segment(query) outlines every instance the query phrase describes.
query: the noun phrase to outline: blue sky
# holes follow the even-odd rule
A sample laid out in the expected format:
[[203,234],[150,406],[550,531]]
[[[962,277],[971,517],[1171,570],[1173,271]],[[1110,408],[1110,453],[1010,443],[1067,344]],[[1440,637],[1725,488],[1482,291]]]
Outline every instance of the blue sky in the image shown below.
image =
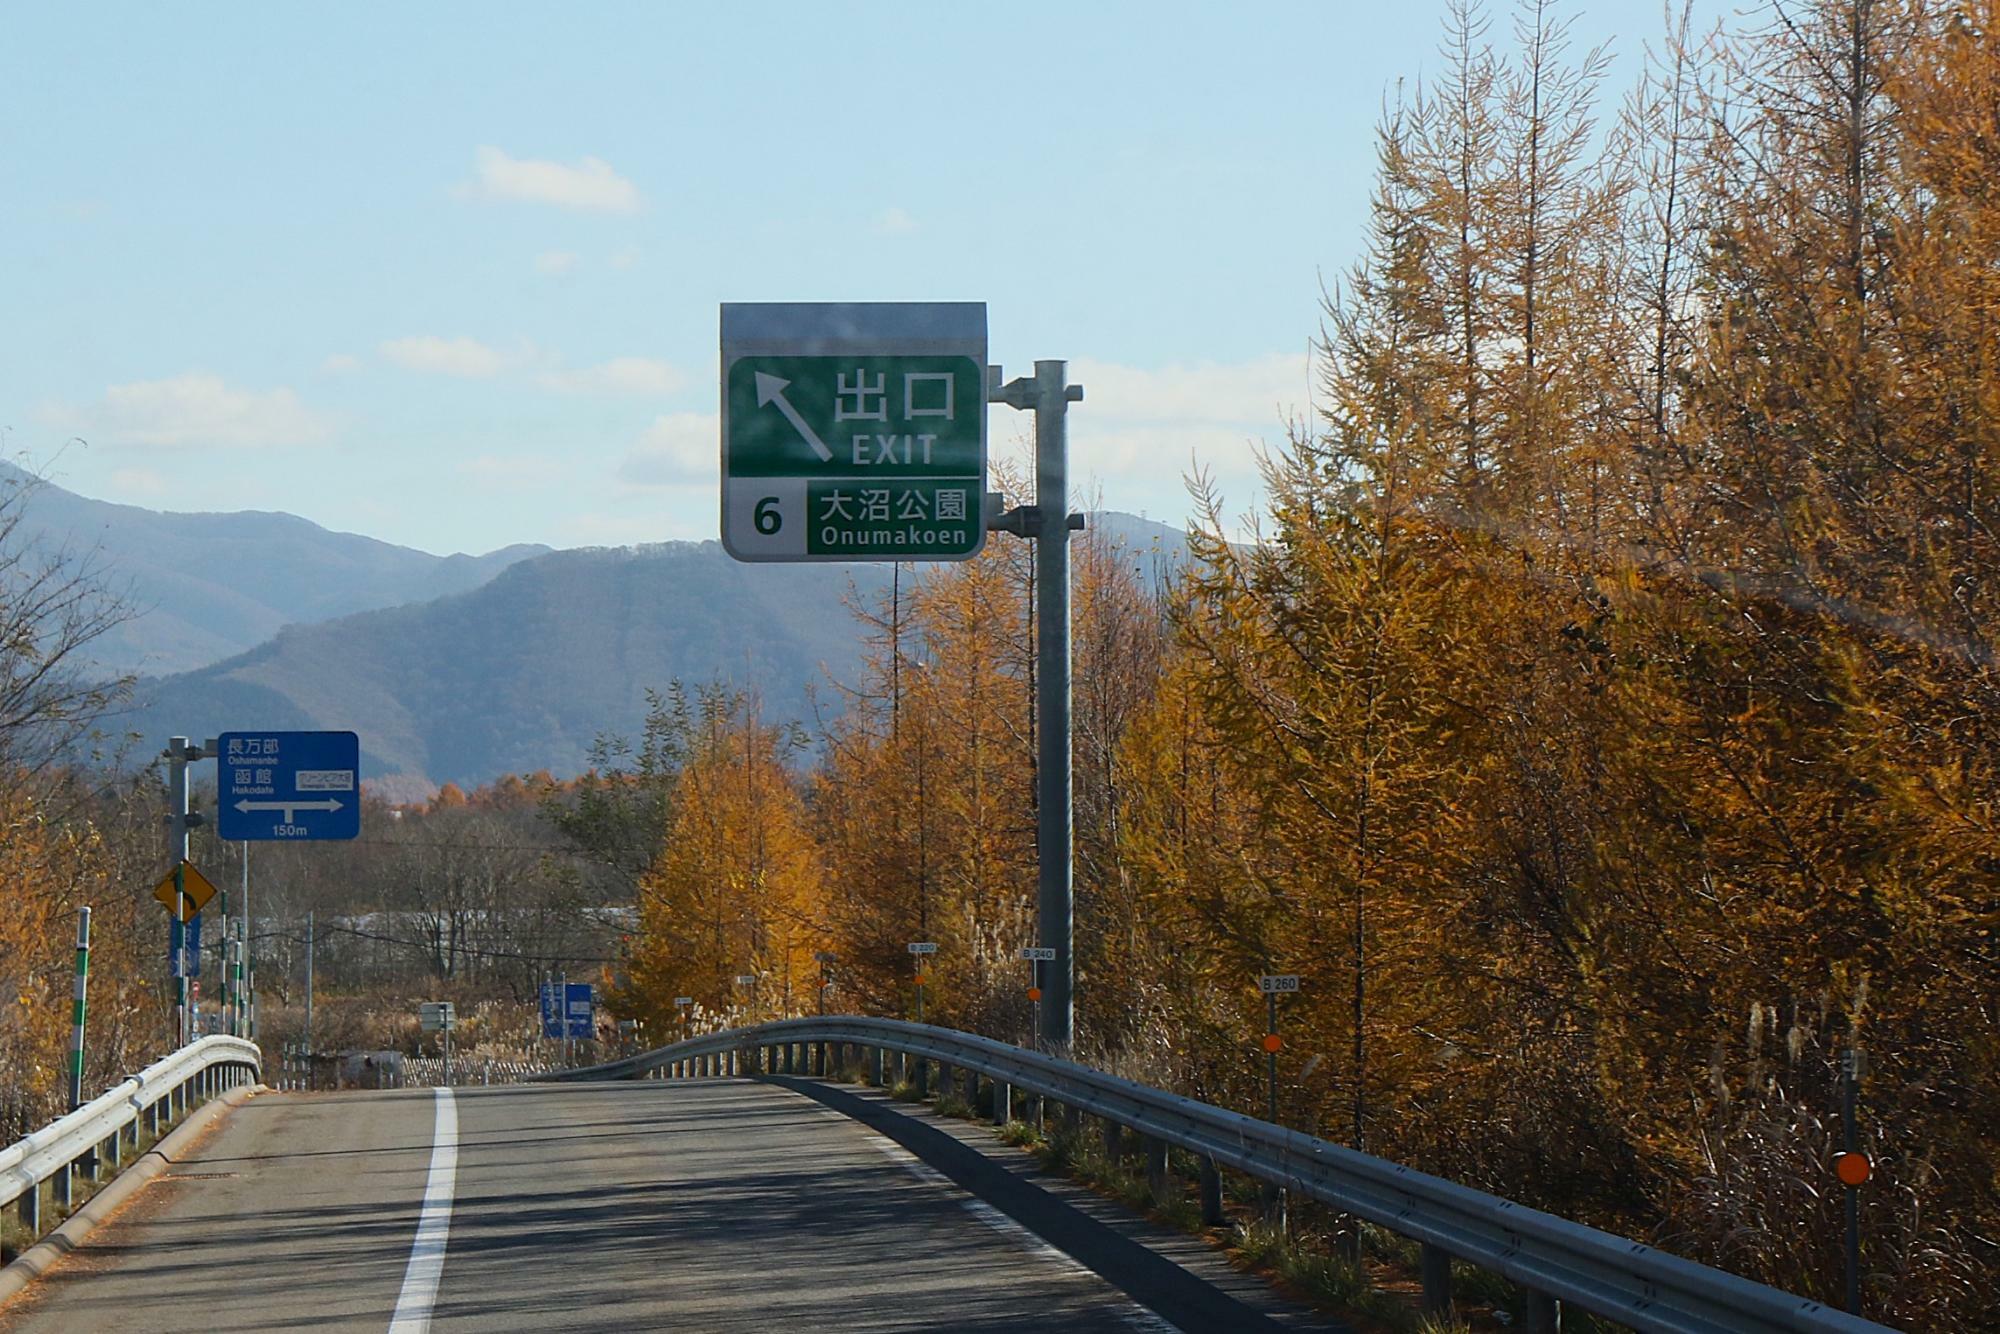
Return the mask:
[[[1067,4],[207,5],[20,6],[0,59],[8,100],[0,132],[0,421],[7,451],[81,493],[160,509],[285,509],[326,525],[444,553],[532,540],[562,546],[715,536],[716,305],[725,300],[986,300],[993,359],[1020,373],[1037,357],[1067,357],[1089,396],[1072,415],[1072,460],[1108,505],[1179,523],[1188,508],[1180,476],[1199,457],[1240,508],[1254,503],[1253,447],[1304,406],[1320,285],[1353,263],[1365,217],[1376,115],[1395,81],[1433,70],[1443,3],[1105,3]],[[1615,105],[1642,45],[1663,29],[1657,0],[1575,5],[1578,47],[1609,39],[1623,58],[1605,93]],[[1023,424],[996,407],[990,433],[1003,448]]]

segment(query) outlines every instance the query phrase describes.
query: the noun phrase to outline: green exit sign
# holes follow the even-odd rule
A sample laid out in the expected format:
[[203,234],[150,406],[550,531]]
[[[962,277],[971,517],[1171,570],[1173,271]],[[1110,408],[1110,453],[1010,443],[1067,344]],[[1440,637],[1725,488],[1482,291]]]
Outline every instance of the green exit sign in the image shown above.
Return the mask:
[[986,323],[984,305],[976,303],[727,304],[722,307],[722,539],[734,557],[748,561],[955,560],[975,556],[984,544]]

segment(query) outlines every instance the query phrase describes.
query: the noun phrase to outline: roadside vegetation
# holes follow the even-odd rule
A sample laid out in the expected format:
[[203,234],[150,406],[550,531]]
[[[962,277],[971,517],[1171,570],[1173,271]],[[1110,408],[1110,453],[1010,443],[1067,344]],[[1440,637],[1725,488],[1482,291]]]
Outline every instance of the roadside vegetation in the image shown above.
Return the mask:
[[[1866,1052],[1858,1119],[1875,1175],[1860,1196],[1865,1313],[1913,1329],[2000,1326],[2000,1038],[2000,586],[2000,131],[2000,5],[1990,0],[1785,0],[1708,34],[1671,15],[1634,87],[1607,88],[1603,57],[1568,44],[1560,5],[1451,3],[1438,63],[1384,106],[1366,254],[1326,289],[1314,410],[1266,451],[1267,504],[1240,516],[1199,477],[1190,555],[1128,549],[1092,532],[1074,542],[1077,1059],[1258,1116],[1267,1114],[1259,973],[1300,974],[1281,1011],[1279,1118],[1289,1125],[1836,1304],[1841,1297],[1840,1070],[1846,1051]],[[266,1045],[300,1041],[308,919],[315,946],[315,1046],[417,1048],[416,1001],[455,999],[493,1052],[530,1045],[531,998],[548,973],[604,984],[631,1040],[815,1009],[915,1015],[914,940],[939,945],[923,966],[925,1020],[1025,1042],[1035,913],[1035,644],[1029,547],[999,536],[972,562],[897,569],[886,597],[855,600],[871,655],[859,678],[828,683],[820,717],[775,718],[726,683],[665,687],[636,738],[607,738],[579,780],[530,775],[369,812],[355,845],[251,851]],[[72,553],[50,564],[19,552],[0,565],[0,868],[16,892],[0,922],[0,1137],[39,1122],[58,1105],[74,907],[99,909],[89,1083],[101,1084],[162,1050],[159,780],[114,732],[122,684],[91,684],[81,649],[121,612]],[[1299,1287],[1368,1300],[1342,1263],[1246,1221],[1237,1249]],[[1117,1194],[1127,1185],[1057,1136],[1040,1150]],[[196,861],[233,884],[240,854],[197,833]]]
[[[1192,561],[1177,571],[1085,533],[1075,560],[1078,1057],[1259,1116],[1264,1108],[1260,972],[1302,975],[1282,1009],[1280,1119],[1323,1136],[1838,1303],[1842,1196],[1833,1179],[1843,1052],[1866,1051],[1860,1131],[1877,1173],[1860,1199],[1867,1313],[1915,1328],[1992,1325],[2000,1106],[1999,926],[1994,568],[2000,568],[2000,221],[1991,117],[2000,71],[1993,4],[1798,0],[1710,36],[1673,25],[1635,88],[1606,89],[1601,56],[1568,47],[1558,6],[1451,7],[1439,65],[1384,108],[1369,251],[1326,295],[1315,410],[1267,454],[1268,509],[1245,526],[1204,487]],[[1021,1041],[1030,1026],[1023,946],[1034,944],[1033,639],[1027,547],[999,539],[975,562],[904,572],[887,598],[858,608],[874,654],[810,749],[747,698],[705,693],[685,721],[665,854],[643,873],[622,1006],[658,1026],[678,993],[719,1011],[812,1012],[823,951],[834,954],[828,1008],[914,1013],[913,939],[939,943],[925,970],[925,1019]]]

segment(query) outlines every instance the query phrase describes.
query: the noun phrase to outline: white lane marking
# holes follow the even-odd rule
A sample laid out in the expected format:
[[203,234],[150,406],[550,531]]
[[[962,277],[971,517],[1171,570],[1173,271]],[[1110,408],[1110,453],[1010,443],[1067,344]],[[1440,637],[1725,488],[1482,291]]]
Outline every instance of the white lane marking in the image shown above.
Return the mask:
[[444,1262],[453,1200],[458,1151],[458,1129],[454,1098],[449,1088],[435,1088],[435,1120],[432,1152],[421,1212],[403,1282],[389,1328],[389,1334],[427,1334]]
[[[863,1137],[875,1149],[928,1185],[938,1186],[951,1193],[974,1218],[1032,1255],[1096,1282],[1104,1282],[1100,1276],[1011,1217],[977,1197],[965,1193],[947,1177],[886,1137],[870,1132]],[[1125,1323],[1144,1334],[1184,1334],[1179,1328],[1122,1292],[1125,1303],[1117,1313]]]

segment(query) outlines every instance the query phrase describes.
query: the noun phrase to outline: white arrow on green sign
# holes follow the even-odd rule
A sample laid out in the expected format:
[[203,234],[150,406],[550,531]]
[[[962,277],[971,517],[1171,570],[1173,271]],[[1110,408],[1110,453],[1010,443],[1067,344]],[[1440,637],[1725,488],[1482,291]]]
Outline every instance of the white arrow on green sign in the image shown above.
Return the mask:
[[984,546],[986,315],[981,303],[780,304],[725,304],[722,308],[722,539],[731,555],[746,561],[948,560],[971,558]]

